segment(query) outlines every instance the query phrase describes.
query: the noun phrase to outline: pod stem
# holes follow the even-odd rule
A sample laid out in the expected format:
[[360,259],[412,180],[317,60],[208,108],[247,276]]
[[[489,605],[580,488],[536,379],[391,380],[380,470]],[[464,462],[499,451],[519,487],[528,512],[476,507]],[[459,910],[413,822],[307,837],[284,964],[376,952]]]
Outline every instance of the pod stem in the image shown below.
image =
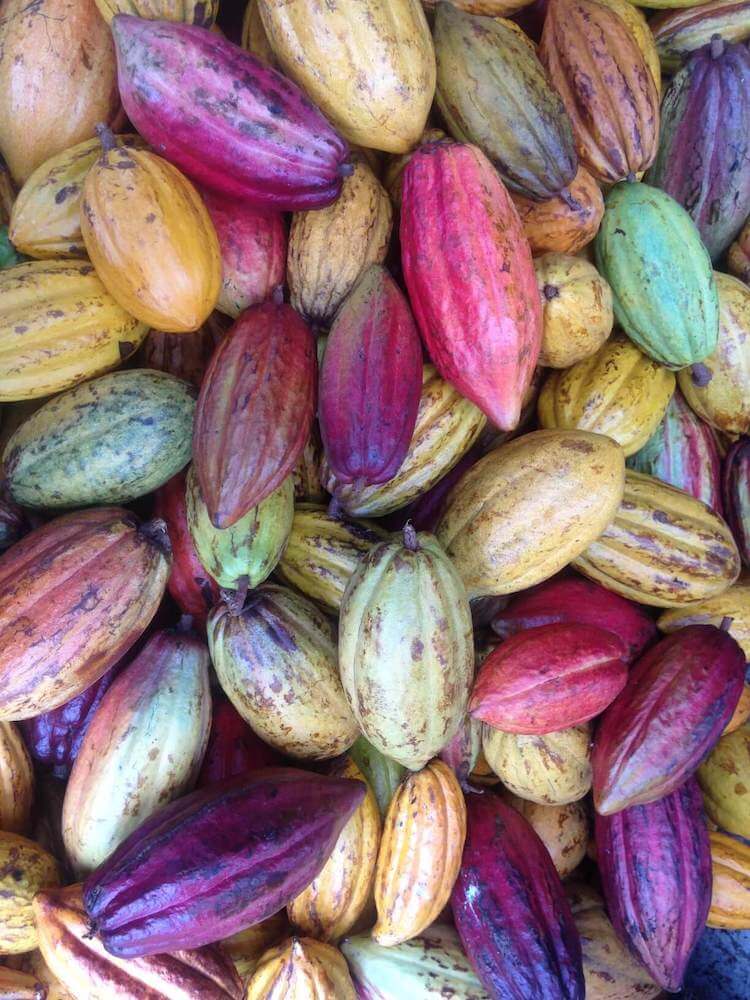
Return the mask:
[[733,622],[733,618],[729,616],[724,616],[721,622],[719,627],[721,631],[725,632],[729,632],[730,629]]
[[712,59],[717,59],[724,53],[725,47],[725,42],[721,35],[717,34],[712,34],[710,41],[710,52]]
[[281,283],[273,288],[271,295],[272,302],[276,305],[282,305],[284,301],[284,288]]
[[247,596],[249,584],[249,579],[247,575],[243,575],[237,579],[235,589],[220,589],[221,596],[229,611],[232,617],[236,617],[240,615],[244,607]]
[[339,164],[338,171],[340,177],[345,178],[351,176],[354,172],[354,164],[350,161]]
[[172,548],[166,523],[162,518],[155,518],[142,524],[138,530],[139,535],[151,544],[166,556],[171,556],[172,552]]
[[558,287],[550,284],[545,284],[543,291],[544,296],[547,301],[550,301],[560,295]]
[[182,614],[175,628],[175,631],[181,634],[187,634],[193,631],[193,616],[189,614]]
[[106,123],[100,123],[95,126],[95,131],[105,154],[115,149],[117,145],[115,137],[112,131]]
[[417,537],[417,533],[414,527],[410,521],[407,521],[403,528],[403,538],[404,546],[409,550],[416,553],[420,547]]

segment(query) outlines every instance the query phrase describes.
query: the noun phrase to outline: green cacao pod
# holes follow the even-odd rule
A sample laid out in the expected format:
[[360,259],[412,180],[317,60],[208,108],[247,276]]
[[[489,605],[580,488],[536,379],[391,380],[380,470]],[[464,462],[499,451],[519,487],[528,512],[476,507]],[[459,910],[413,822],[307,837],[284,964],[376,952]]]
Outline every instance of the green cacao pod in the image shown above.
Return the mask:
[[384,755],[371,744],[364,736],[360,736],[351,748],[350,755],[364,775],[377,800],[381,815],[384,819],[394,794],[406,773],[404,766]]

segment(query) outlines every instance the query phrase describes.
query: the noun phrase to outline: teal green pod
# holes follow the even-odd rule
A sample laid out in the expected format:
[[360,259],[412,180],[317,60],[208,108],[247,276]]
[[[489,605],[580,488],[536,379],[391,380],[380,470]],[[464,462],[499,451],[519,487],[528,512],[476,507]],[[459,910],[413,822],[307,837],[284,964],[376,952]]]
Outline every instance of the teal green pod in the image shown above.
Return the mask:
[[596,267],[612,287],[615,319],[632,340],[646,353],[669,368],[679,369],[701,361],[713,352],[717,343],[719,324],[718,297],[710,259],[693,221],[683,207],[663,191],[642,183],[622,182],[613,187],[606,198],[604,217],[595,242]]
[[193,417],[197,392],[193,386],[169,374],[151,370],[119,371],[88,381],[50,400],[28,418],[9,439],[2,457],[11,498],[23,506],[42,508],[67,508],[110,503],[121,504],[153,492],[190,462]]

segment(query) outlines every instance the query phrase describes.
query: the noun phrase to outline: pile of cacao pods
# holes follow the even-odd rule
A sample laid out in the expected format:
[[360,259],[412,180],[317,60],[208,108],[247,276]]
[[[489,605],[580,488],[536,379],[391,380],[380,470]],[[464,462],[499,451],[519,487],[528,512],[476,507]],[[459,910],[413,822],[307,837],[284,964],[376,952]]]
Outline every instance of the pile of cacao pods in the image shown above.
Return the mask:
[[0,1000],[487,1000],[646,1000],[681,991],[694,1000],[747,1000],[750,972],[750,358],[750,0],[544,0],[249,0],[21,0],[0,3]]

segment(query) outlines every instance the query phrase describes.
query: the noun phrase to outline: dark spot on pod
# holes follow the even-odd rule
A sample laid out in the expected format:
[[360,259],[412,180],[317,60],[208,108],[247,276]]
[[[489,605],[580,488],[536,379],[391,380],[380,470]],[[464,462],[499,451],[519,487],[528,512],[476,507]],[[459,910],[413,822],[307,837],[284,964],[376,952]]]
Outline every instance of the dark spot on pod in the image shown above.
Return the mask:
[[79,192],[79,184],[64,185],[56,194],[54,199],[56,204],[61,204],[69,197],[75,195]]
[[544,296],[547,301],[550,301],[555,298],[559,296],[559,290],[555,285],[545,284],[543,291]]

